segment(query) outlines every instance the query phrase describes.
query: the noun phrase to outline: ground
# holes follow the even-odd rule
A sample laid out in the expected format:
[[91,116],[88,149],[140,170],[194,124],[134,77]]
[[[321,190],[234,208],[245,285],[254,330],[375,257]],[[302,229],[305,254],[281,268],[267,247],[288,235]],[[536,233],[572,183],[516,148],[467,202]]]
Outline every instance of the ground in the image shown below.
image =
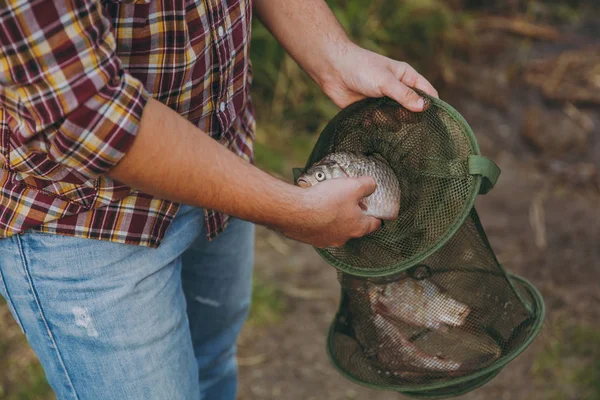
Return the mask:
[[[588,400],[600,398],[600,245],[600,180],[597,172],[600,167],[600,104],[592,96],[600,91],[600,62],[591,59],[598,51],[599,19],[592,18],[567,31],[560,41],[531,40],[516,36],[500,48],[493,47],[496,33],[483,34],[482,41],[494,48],[495,55],[467,64],[457,64],[448,72],[441,96],[459,111],[473,128],[484,154],[494,160],[503,169],[499,183],[489,194],[479,197],[476,204],[484,227],[499,260],[510,272],[523,276],[540,289],[547,307],[547,317],[542,331],[532,345],[489,383],[459,399],[511,399]],[[294,242],[264,228],[258,228],[255,273],[255,293],[251,319],[244,330],[239,345],[240,381],[240,400],[269,399],[358,399],[381,400],[403,398],[397,393],[366,389],[345,379],[332,367],[325,350],[325,336],[338,304],[339,289],[334,268],[325,263],[310,246]],[[41,370],[3,303],[0,307],[0,399],[51,399]],[[533,61],[578,50],[566,71],[577,71],[576,77],[556,70],[562,64],[558,61],[539,66]]]

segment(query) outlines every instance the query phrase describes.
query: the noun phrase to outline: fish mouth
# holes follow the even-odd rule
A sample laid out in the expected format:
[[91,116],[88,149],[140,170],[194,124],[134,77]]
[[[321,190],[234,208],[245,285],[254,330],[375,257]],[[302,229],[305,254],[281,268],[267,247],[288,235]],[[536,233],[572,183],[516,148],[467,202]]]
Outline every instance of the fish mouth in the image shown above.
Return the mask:
[[297,184],[299,187],[306,188],[307,188],[311,186],[310,182],[307,181],[307,180],[300,178],[297,180]]

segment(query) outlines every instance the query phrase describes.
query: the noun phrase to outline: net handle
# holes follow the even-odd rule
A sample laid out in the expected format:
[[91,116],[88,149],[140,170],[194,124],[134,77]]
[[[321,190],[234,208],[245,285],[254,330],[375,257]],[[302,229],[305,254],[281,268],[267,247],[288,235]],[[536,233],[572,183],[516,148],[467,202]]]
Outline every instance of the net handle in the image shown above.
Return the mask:
[[479,194],[486,194],[494,187],[498,180],[501,172],[500,168],[490,159],[481,155],[470,155],[468,158],[468,167],[470,175],[478,175],[482,176],[482,182],[480,187]]

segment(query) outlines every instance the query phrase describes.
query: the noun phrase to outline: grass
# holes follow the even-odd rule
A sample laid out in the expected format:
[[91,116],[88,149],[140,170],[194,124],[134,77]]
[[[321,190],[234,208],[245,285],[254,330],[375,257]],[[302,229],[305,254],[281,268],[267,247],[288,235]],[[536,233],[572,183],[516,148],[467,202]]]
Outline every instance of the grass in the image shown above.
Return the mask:
[[4,299],[0,296],[0,400],[45,400],[56,399],[47,382],[44,372],[36,356],[30,348],[12,316]]
[[586,400],[593,400],[600,399],[600,330],[592,326],[560,322],[552,325],[550,339],[543,350],[537,357],[533,365],[533,372],[536,380],[544,392],[544,399],[551,400],[567,400],[571,399]]
[[280,173],[280,174],[284,173],[287,162],[283,153],[269,146],[259,142],[255,142],[255,162],[258,167],[264,170]]
[[26,376],[14,394],[9,394],[5,397],[3,397],[0,391],[0,399],[13,400],[45,400],[56,399],[47,381],[43,370],[39,364],[31,364],[24,368],[23,374]]
[[295,131],[287,127],[283,126],[278,127],[273,125],[266,124],[257,128],[257,136],[255,144],[255,163],[260,168],[281,176],[287,178],[291,178],[291,169],[294,167],[303,167],[316,141],[316,135],[312,135],[301,131]]
[[248,326],[256,328],[266,328],[280,322],[285,311],[286,305],[284,298],[278,288],[274,283],[255,277],[253,280],[253,288],[251,309],[248,320]]

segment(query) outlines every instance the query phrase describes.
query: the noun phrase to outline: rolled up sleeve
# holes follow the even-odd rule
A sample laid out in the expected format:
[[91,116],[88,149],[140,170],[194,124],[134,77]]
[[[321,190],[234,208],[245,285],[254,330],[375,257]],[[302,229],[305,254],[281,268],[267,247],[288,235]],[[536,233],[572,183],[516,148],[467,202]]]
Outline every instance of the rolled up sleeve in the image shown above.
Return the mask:
[[135,140],[144,108],[149,98],[141,82],[125,71],[116,52],[116,43],[111,31],[110,21],[103,15],[99,1],[84,0],[52,1],[11,1],[0,12],[0,86],[0,105],[18,122],[14,131],[21,146],[34,141],[46,143],[43,147],[51,160],[76,170],[89,179],[105,174],[120,161]]

